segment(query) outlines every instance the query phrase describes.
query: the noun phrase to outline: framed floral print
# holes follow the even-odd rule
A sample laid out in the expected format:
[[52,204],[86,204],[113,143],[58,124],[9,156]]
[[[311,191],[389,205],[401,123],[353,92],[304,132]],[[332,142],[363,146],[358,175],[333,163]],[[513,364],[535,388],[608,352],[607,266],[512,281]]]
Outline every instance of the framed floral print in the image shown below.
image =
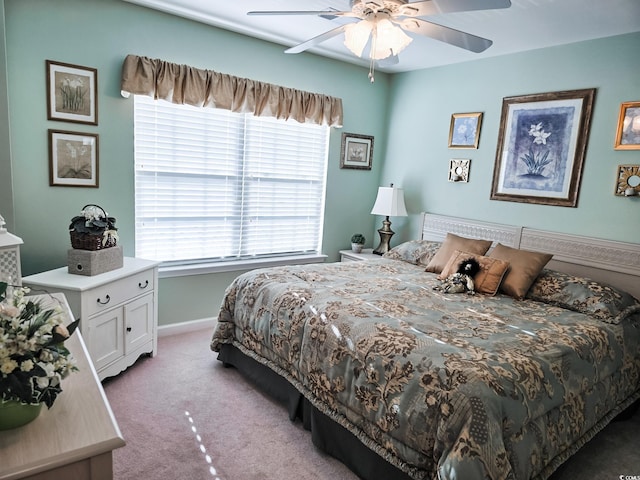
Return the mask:
[[97,69],[46,60],[47,80],[47,114],[49,120],[57,120],[94,125],[98,125],[97,106]]
[[95,187],[99,187],[98,154],[98,134],[93,134],[65,131],[49,130],[49,154],[50,186]]
[[615,150],[640,150],[640,101],[621,103],[614,147]]
[[448,148],[463,148],[478,149],[480,131],[483,113],[454,113],[451,117]]
[[490,199],[517,202],[572,207],[576,207],[595,94],[595,89],[585,89],[508,97],[503,99],[497,151]]
[[374,137],[370,136],[348,133],[342,133],[342,139],[340,168],[359,169],[371,170],[373,153]]

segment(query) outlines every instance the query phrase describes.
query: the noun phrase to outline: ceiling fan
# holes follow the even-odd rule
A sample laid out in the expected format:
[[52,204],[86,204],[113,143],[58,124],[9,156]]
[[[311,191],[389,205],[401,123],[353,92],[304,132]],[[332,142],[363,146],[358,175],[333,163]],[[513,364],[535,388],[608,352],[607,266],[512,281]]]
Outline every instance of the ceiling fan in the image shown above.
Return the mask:
[[422,35],[477,53],[484,51],[491,46],[493,41],[431,22],[422,18],[437,14],[469,11],[507,8],[511,6],[511,0],[430,0],[411,2],[404,0],[351,0],[351,11],[250,11],[247,15],[313,15],[327,18],[342,17],[356,21],[342,25],[286,50],[285,53],[300,53],[340,34],[345,33],[345,44],[355,55],[362,57],[366,47],[369,43],[368,56],[371,61],[370,79],[373,83],[373,67],[376,60],[384,60],[390,63],[398,62],[397,55],[413,40],[406,32]]

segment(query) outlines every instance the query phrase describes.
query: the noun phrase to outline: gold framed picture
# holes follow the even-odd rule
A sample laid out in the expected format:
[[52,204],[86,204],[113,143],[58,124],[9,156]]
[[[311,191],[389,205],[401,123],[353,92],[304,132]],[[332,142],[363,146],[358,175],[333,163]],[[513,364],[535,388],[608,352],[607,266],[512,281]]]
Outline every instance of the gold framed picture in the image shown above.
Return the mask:
[[476,149],[478,148],[480,132],[483,114],[479,112],[474,113],[454,113],[451,117],[448,148],[461,148]]
[[640,150],[640,101],[634,101],[630,102],[625,102],[621,104],[620,109],[614,147],[615,150]]

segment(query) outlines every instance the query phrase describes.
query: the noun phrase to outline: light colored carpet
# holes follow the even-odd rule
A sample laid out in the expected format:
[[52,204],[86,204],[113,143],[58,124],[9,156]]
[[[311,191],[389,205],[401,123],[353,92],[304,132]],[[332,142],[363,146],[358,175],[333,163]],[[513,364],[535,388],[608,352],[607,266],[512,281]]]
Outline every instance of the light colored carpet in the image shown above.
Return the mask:
[[[357,476],[336,460],[318,451],[312,444],[309,432],[305,431],[298,422],[290,422],[285,409],[249,384],[234,368],[224,368],[209,349],[210,329],[159,338],[158,355],[154,358],[142,358],[125,372],[104,382],[105,391],[127,444],[114,452],[114,478],[120,480],[357,480]],[[640,411],[628,420],[611,424],[584,447],[552,476],[552,480],[611,480],[640,474]]]

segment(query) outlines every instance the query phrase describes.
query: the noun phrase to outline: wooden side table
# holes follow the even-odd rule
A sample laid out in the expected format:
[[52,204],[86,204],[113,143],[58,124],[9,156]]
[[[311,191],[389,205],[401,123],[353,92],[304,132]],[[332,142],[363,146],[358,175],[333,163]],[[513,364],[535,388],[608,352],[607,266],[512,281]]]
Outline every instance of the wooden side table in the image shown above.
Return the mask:
[[[72,373],[62,381],[62,390],[51,409],[43,407],[41,413],[33,422],[12,430],[0,431],[0,480],[16,479],[47,480],[69,479],[80,480],[113,480],[112,450],[126,445],[95,370],[90,360],[80,330],[76,331],[65,343],[76,360],[78,371]],[[70,323],[73,317],[63,295],[55,294],[67,309]],[[45,301],[51,297],[35,296]]]
[[374,259],[378,259],[382,256],[373,253],[373,249],[363,249],[360,253],[356,253],[351,250],[341,250],[339,251],[341,259],[341,262],[354,261],[366,261]]

